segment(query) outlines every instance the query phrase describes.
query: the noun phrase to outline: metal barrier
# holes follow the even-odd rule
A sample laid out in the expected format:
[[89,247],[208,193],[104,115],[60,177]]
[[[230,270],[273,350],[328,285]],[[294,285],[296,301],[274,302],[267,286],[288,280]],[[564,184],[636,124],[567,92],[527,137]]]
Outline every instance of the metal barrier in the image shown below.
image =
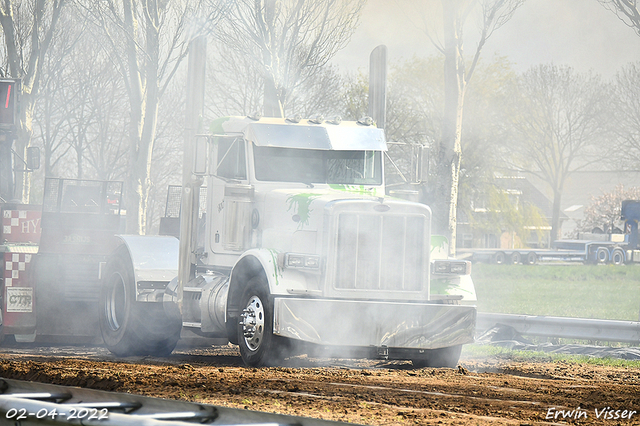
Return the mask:
[[134,395],[6,379],[0,379],[0,425],[18,425],[23,426],[72,424],[114,426],[191,426],[195,424],[216,425],[291,426],[317,426],[344,425],[344,423],[246,410],[195,403],[146,397]]
[[575,339],[631,343],[640,345],[640,322],[560,317],[486,313],[478,313],[476,326],[477,330],[487,330],[498,324],[502,324],[510,326],[523,335]]

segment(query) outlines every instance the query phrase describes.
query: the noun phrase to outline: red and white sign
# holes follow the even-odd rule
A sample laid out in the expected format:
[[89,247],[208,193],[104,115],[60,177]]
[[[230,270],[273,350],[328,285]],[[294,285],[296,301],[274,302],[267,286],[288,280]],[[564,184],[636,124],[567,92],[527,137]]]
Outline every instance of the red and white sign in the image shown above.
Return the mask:
[[25,313],[29,313],[33,312],[33,288],[27,287],[6,287],[6,312],[9,313],[14,312]]
[[39,242],[41,233],[41,212],[30,210],[3,210],[2,225],[2,239],[8,243],[19,242],[30,242],[35,243]]
[[26,281],[26,273],[27,265],[31,262],[33,254],[27,253],[11,253],[8,252],[4,254],[5,267],[4,268],[4,281],[5,287],[19,286],[27,284]]

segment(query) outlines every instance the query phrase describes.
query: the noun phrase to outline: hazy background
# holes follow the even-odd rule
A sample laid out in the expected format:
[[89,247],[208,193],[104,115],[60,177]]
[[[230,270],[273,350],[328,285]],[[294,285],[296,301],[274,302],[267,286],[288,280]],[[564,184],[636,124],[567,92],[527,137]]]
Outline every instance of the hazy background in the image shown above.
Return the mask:
[[[533,65],[552,62],[558,65],[566,64],[581,72],[591,69],[607,78],[613,75],[623,65],[640,59],[640,37],[613,14],[595,0],[527,0],[509,21],[490,38],[483,53],[485,59],[495,54],[508,57],[517,71],[522,71]],[[381,44],[387,44],[390,61],[414,56],[426,56],[437,53],[421,28],[421,19],[415,14],[413,5],[421,0],[369,0],[362,14],[361,23],[348,46],[337,54],[332,63],[340,67],[342,71],[355,71],[359,68],[366,72],[368,68],[368,57],[372,49]],[[470,55],[475,48],[473,24],[465,29],[465,51]]]

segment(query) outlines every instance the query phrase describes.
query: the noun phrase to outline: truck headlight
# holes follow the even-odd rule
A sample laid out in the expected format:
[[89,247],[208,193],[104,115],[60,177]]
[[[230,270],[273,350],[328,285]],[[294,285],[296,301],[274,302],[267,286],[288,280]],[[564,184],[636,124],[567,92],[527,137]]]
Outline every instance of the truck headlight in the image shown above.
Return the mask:
[[468,275],[471,271],[471,263],[467,261],[453,260],[435,260],[432,264],[432,274]]
[[301,268],[318,269],[320,266],[320,257],[316,255],[297,254],[289,253],[285,253],[285,261],[284,263],[285,267],[297,268]]
[[436,273],[449,273],[450,271],[450,263],[448,262],[439,261],[435,261],[433,265],[433,272]]
[[469,262],[451,262],[451,273],[454,274],[463,275],[468,274],[467,270],[469,269],[470,264],[467,263]]

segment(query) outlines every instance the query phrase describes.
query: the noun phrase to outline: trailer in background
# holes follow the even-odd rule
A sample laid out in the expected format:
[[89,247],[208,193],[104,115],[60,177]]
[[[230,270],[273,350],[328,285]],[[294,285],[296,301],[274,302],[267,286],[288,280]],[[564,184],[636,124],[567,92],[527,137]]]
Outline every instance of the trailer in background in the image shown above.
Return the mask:
[[524,264],[531,265],[541,262],[581,262],[587,264],[610,264],[619,265],[635,263],[640,263],[640,253],[638,233],[638,222],[640,218],[640,201],[632,200],[624,200],[621,205],[621,218],[624,222],[625,234],[604,234],[586,233],[579,235],[579,239],[558,240],[553,243],[553,248],[549,249],[529,248],[516,248],[510,249],[498,248],[476,249],[458,249],[458,258],[478,262],[501,264]]
[[524,248],[516,249],[459,249],[457,253],[459,258],[475,262],[479,262],[499,264],[520,264],[531,265],[541,262],[562,262],[605,263],[622,264],[626,262],[626,256],[620,243],[614,241],[582,240],[557,240],[553,249]]

